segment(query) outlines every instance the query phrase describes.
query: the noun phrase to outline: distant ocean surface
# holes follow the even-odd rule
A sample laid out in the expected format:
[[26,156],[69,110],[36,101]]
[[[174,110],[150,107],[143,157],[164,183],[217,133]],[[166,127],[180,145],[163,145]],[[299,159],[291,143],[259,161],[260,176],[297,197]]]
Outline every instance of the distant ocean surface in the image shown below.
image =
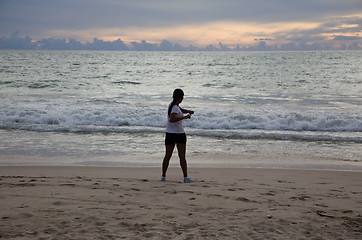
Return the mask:
[[[209,167],[251,167],[362,170],[362,51],[268,52],[109,52],[87,51],[0,51],[0,165],[87,165],[120,166],[160,166],[164,152],[164,134],[167,115],[167,105],[172,101],[172,93],[175,88],[182,88],[186,94],[181,106],[196,111],[192,118],[183,122],[188,137],[187,158],[190,166]],[[178,165],[176,149],[172,163]]]

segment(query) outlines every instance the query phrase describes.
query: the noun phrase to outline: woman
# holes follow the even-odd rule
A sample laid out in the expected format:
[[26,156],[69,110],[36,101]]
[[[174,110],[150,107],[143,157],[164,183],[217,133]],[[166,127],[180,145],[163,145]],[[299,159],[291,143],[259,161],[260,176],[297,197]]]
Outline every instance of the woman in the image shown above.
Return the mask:
[[[161,181],[166,181],[166,174],[169,164],[175,145],[177,146],[178,153],[181,167],[183,172],[184,178],[184,182],[187,183],[192,182],[192,178],[188,177],[187,171],[186,152],[186,135],[183,128],[182,120],[191,118],[191,115],[195,112],[188,110],[183,109],[178,105],[183,101],[184,93],[181,89],[175,89],[173,93],[173,100],[170,104],[168,108],[168,119],[166,129],[166,136],[165,140],[166,152],[165,156],[163,160],[162,169],[162,176]],[[184,115],[184,113],[188,113],[188,115]]]

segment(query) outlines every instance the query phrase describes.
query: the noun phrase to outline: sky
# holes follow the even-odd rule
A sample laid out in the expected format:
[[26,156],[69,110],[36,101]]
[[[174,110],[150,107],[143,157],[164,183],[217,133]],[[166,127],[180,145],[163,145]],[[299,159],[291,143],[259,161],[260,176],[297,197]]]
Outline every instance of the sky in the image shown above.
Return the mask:
[[29,36],[34,40],[39,40],[47,38],[75,39],[83,43],[90,42],[95,38],[107,41],[113,41],[119,38],[126,43],[145,40],[151,43],[159,43],[164,39],[183,45],[204,46],[221,43],[226,46],[250,46],[262,43],[269,45],[295,44],[299,45],[358,46],[362,48],[362,0],[192,0],[60,0],[0,0],[0,37],[10,37],[14,32],[18,32],[20,36]]

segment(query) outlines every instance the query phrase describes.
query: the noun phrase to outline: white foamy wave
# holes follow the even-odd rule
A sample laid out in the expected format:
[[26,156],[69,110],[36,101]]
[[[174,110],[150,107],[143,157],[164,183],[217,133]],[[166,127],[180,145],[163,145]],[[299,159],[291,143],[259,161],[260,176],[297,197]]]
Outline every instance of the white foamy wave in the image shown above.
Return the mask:
[[[29,128],[36,131],[54,129],[62,129],[62,131],[73,131],[81,126],[86,127],[88,130],[97,127],[102,127],[103,131],[116,131],[110,127],[131,126],[158,127],[164,129],[166,122],[166,109],[158,107],[136,106],[125,103],[88,101],[80,102],[53,102],[46,102],[28,103],[24,102],[20,104],[9,103],[1,108],[0,113],[0,127],[3,129],[20,129]],[[295,112],[270,110],[238,111],[230,111],[195,109],[195,113],[190,120],[185,120],[184,125],[186,129],[224,130],[228,131],[233,130],[248,130],[289,131],[352,132],[362,133],[362,114],[353,114],[330,112]]]
[[126,104],[103,104],[95,103],[79,104],[75,103],[71,104],[52,104],[39,103],[35,104],[23,104],[20,106],[4,107],[1,111],[0,121],[3,128],[7,125],[15,124],[20,127],[23,124],[55,125],[66,126],[70,128],[77,126],[164,126],[165,119],[161,117],[162,115],[158,113],[158,109],[146,108],[139,108]]
[[278,111],[216,111],[218,112],[210,111],[197,116],[191,121],[186,123],[186,126],[205,129],[253,129],[276,130],[307,131],[324,131],[347,132],[362,132],[362,115],[341,113],[319,112],[300,112]]

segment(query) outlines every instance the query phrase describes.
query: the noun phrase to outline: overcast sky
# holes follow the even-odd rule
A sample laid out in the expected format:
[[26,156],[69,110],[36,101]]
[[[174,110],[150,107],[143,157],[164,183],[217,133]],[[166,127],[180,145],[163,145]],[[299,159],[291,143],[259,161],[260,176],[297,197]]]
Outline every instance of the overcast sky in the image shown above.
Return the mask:
[[267,44],[284,44],[290,42],[310,44],[328,42],[332,44],[347,44],[356,43],[362,45],[362,0],[194,0],[60,0],[0,0],[0,37],[8,37],[18,30],[21,36],[29,36],[36,41],[45,38],[72,38],[84,42],[91,41],[95,38],[111,41],[121,38],[125,42],[146,40],[150,42],[160,42],[164,39],[185,45],[192,44],[198,46],[222,43],[228,45],[251,45],[259,41],[267,41]]

